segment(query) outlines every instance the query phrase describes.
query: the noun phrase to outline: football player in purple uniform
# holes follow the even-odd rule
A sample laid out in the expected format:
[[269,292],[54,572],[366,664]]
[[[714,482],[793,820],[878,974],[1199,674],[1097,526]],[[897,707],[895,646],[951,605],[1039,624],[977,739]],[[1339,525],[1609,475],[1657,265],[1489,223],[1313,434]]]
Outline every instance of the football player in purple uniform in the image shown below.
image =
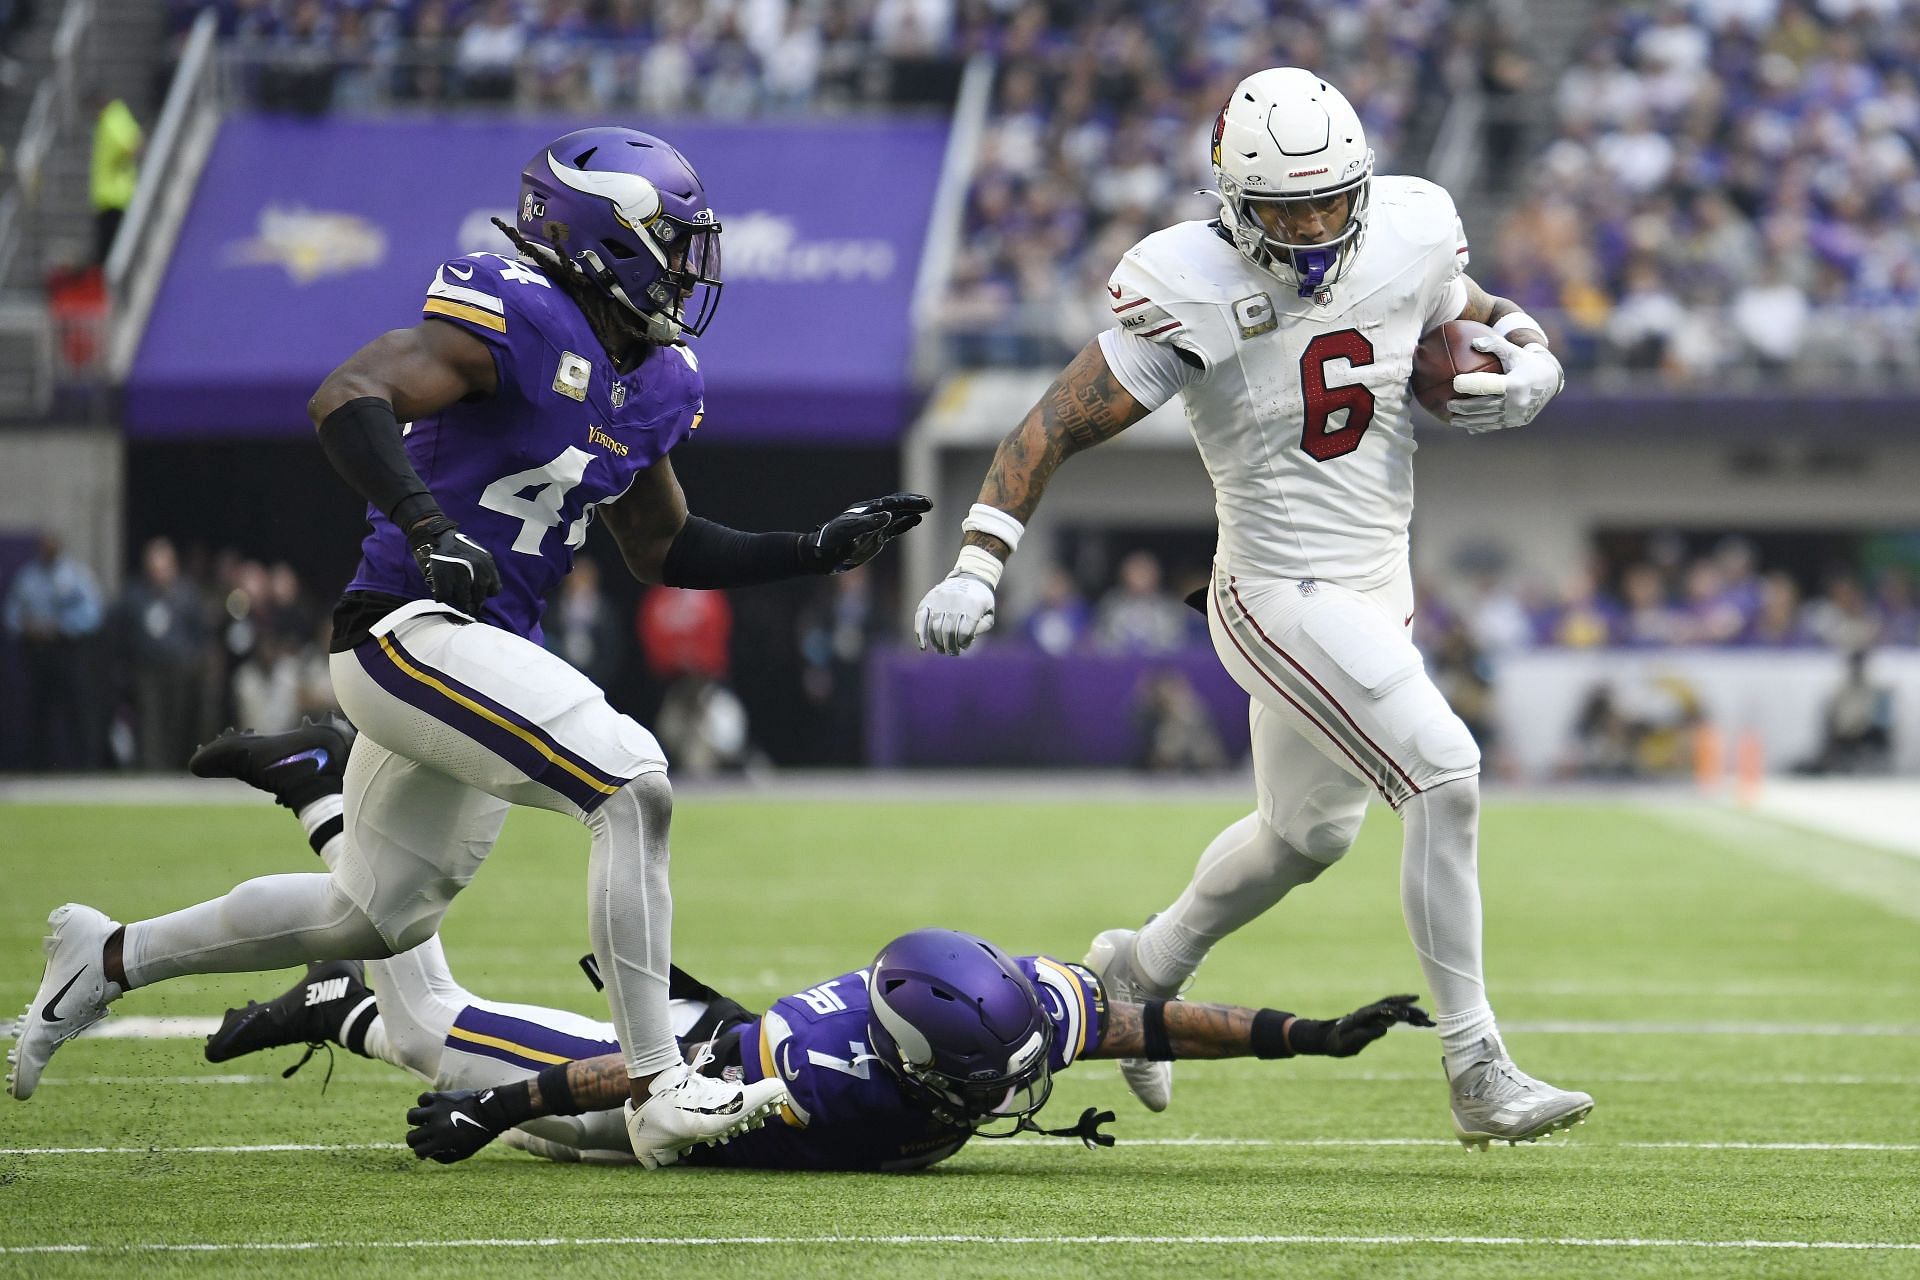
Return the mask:
[[93,908],[69,903],[50,916],[44,981],[16,1026],[8,1092],[28,1098],[54,1050],[129,990],[186,974],[273,969],[316,959],[385,958],[432,938],[451,899],[477,872],[515,803],[567,813],[590,829],[589,928],[623,1053],[633,1148],[642,1165],[670,1164],[682,1149],[760,1125],[786,1098],[779,1081],[725,1082],[688,1070],[670,1029],[668,839],[671,799],[662,749],[646,728],[610,707],[598,687],[539,644],[542,607],[598,513],[639,580],[690,588],[723,588],[851,569],[918,522],[928,501],[906,493],[857,504],[809,532],[743,533],[691,515],[667,456],[701,421],[703,377],[686,339],[707,328],[720,292],[720,228],[693,168],[664,140],[625,128],[575,131],[542,150],[523,170],[512,256],[477,252],[442,263],[428,288],[418,325],[377,337],[326,378],[308,407],[331,465],[370,504],[362,560],[335,614],[330,668],[338,700],[362,731],[345,769],[345,838],[327,873],[255,879],[208,903],[123,926]]
[[[1097,1127],[1113,1116],[1088,1109],[1070,1129],[1041,1129],[1031,1118],[1047,1100],[1053,1074],[1082,1059],[1352,1056],[1397,1024],[1432,1025],[1412,996],[1391,996],[1336,1020],[1303,1019],[1287,1012],[1175,1001],[1125,1002],[1107,999],[1091,970],[1044,956],[1011,957],[982,938],[925,928],[891,941],[869,967],[819,982],[756,1014],[674,968],[671,982],[673,1029],[693,1070],[744,1086],[777,1081],[786,1093],[773,1123],[725,1143],[685,1153],[687,1163],[802,1170],[905,1171],[951,1157],[970,1139],[1033,1132],[1111,1143]],[[560,1010],[482,1000],[456,982],[436,936],[389,960],[320,963],[278,998],[229,1012],[205,1051],[214,1063],[289,1044],[330,1044],[407,1069],[435,1087],[409,1114],[409,1142],[419,1156],[449,1163],[473,1154],[499,1136],[542,1157],[566,1161],[625,1161],[636,1158],[618,1108],[627,1095],[624,1059],[614,1026]],[[311,726],[278,736],[230,733],[195,754],[194,772],[248,780],[294,810],[323,860],[338,853],[339,769],[314,762],[315,746],[345,747],[347,729]]]

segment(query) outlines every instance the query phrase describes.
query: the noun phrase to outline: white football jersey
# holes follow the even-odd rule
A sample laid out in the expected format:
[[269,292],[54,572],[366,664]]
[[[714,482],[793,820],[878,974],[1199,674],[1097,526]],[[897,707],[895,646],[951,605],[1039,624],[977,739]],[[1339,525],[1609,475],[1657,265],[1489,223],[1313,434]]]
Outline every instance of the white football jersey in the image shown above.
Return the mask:
[[[1149,408],[1177,390],[1215,490],[1222,565],[1235,576],[1326,579],[1366,591],[1389,580],[1404,569],[1413,501],[1413,428],[1409,400],[1413,353],[1420,336],[1463,310],[1468,249],[1453,201],[1445,190],[1418,177],[1375,177],[1364,238],[1345,276],[1315,298],[1300,298],[1294,285],[1252,264],[1207,222],[1185,222],[1148,236],[1126,254],[1107,285],[1119,329],[1103,335],[1102,345],[1118,379]],[[1178,363],[1169,348],[1179,348],[1200,363]]]

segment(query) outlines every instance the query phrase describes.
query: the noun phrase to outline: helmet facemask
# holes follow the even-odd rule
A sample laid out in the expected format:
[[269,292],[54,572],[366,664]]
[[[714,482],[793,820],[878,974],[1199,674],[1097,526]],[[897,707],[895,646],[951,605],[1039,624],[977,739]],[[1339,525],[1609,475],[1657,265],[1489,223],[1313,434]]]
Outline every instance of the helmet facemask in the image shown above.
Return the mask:
[[[1261,268],[1277,274],[1282,269],[1292,271],[1300,298],[1313,298],[1342,278],[1350,267],[1364,235],[1370,198],[1372,153],[1359,175],[1335,186],[1297,193],[1255,193],[1244,190],[1227,173],[1218,174],[1224,223],[1241,253]],[[1336,235],[1317,244],[1287,239],[1288,211],[1316,203],[1322,206],[1344,197],[1348,205],[1345,221]]]
[[1050,1095],[1052,1084],[1049,1055],[1052,1024],[1048,1024],[1015,1054],[1010,1064],[1024,1064],[1006,1074],[983,1079],[963,1079],[942,1072],[932,1065],[915,1064],[898,1053],[880,1055],[883,1062],[896,1069],[904,1084],[922,1094],[939,1120],[972,1130],[975,1136],[988,1138],[1011,1137],[1026,1128],[1028,1118],[1042,1109]]

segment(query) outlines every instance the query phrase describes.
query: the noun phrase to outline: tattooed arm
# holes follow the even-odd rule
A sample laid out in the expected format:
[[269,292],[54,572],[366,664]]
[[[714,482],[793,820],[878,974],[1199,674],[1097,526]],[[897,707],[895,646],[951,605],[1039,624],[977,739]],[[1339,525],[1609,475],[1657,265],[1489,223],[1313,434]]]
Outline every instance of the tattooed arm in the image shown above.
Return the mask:
[[[1470,277],[1463,277],[1467,290],[1467,302],[1457,319],[1473,321],[1490,325],[1505,316],[1524,312],[1520,305],[1506,298],[1491,294]],[[1536,329],[1521,326],[1505,335],[1512,344],[1523,348],[1532,343],[1546,343],[1546,337]]]
[[[1115,378],[1096,337],[1083,348],[1020,423],[998,446],[977,500],[1006,513],[1024,524],[1032,517],[1055,470],[1067,457],[1108,440],[1146,416],[1148,412]],[[964,537],[965,544],[982,547],[1004,561],[1012,551],[999,537],[972,530]]]
[[1165,1047],[1156,1046],[1149,1005],[1118,1001],[1107,1005],[1100,1045],[1082,1055],[1087,1058],[1149,1057],[1161,1060],[1243,1057],[1352,1056],[1385,1034],[1392,1025],[1433,1026],[1426,1012],[1415,1003],[1416,995],[1390,996],[1335,1020],[1306,1019],[1284,1011],[1182,1001],[1157,1002],[1165,1035]]

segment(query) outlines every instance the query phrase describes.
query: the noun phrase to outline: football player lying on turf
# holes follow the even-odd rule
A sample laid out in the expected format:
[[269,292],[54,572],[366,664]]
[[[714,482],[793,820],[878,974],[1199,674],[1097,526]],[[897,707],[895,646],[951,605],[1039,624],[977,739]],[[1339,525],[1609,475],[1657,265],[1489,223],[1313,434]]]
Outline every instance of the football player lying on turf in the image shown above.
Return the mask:
[[[905,1171],[951,1157],[972,1137],[1003,1137],[1027,1130],[1109,1144],[1091,1107],[1071,1129],[1042,1130],[1031,1118],[1047,1102],[1052,1074],[1083,1058],[1352,1056],[1397,1024],[1432,1025],[1414,996],[1392,996],[1333,1021],[1312,1020],[1281,1011],[1183,1002],[1108,1003],[1090,970],[1043,956],[1012,957],[981,938],[926,928],[897,938],[866,969],[839,975],[779,1000],[757,1015],[675,969],[672,982],[674,1030],[695,1069],[736,1081],[784,1079],[790,1101],[766,1127],[684,1155],[686,1163],[785,1169]],[[206,1048],[211,1061],[299,1043],[328,1043],[408,1069],[437,1087],[410,1112],[408,1141],[420,1157],[452,1163],[503,1135],[513,1145],[554,1160],[632,1161],[620,1106],[627,1096],[625,1070],[613,1026],[564,1011],[481,1000],[456,983],[437,937],[384,961],[320,963],[278,999],[230,1012]],[[280,793],[293,776],[320,784],[307,749],[320,727],[269,738],[231,734],[200,752],[196,772],[233,774]],[[320,802],[309,798],[297,811],[319,853],[342,838]]]

